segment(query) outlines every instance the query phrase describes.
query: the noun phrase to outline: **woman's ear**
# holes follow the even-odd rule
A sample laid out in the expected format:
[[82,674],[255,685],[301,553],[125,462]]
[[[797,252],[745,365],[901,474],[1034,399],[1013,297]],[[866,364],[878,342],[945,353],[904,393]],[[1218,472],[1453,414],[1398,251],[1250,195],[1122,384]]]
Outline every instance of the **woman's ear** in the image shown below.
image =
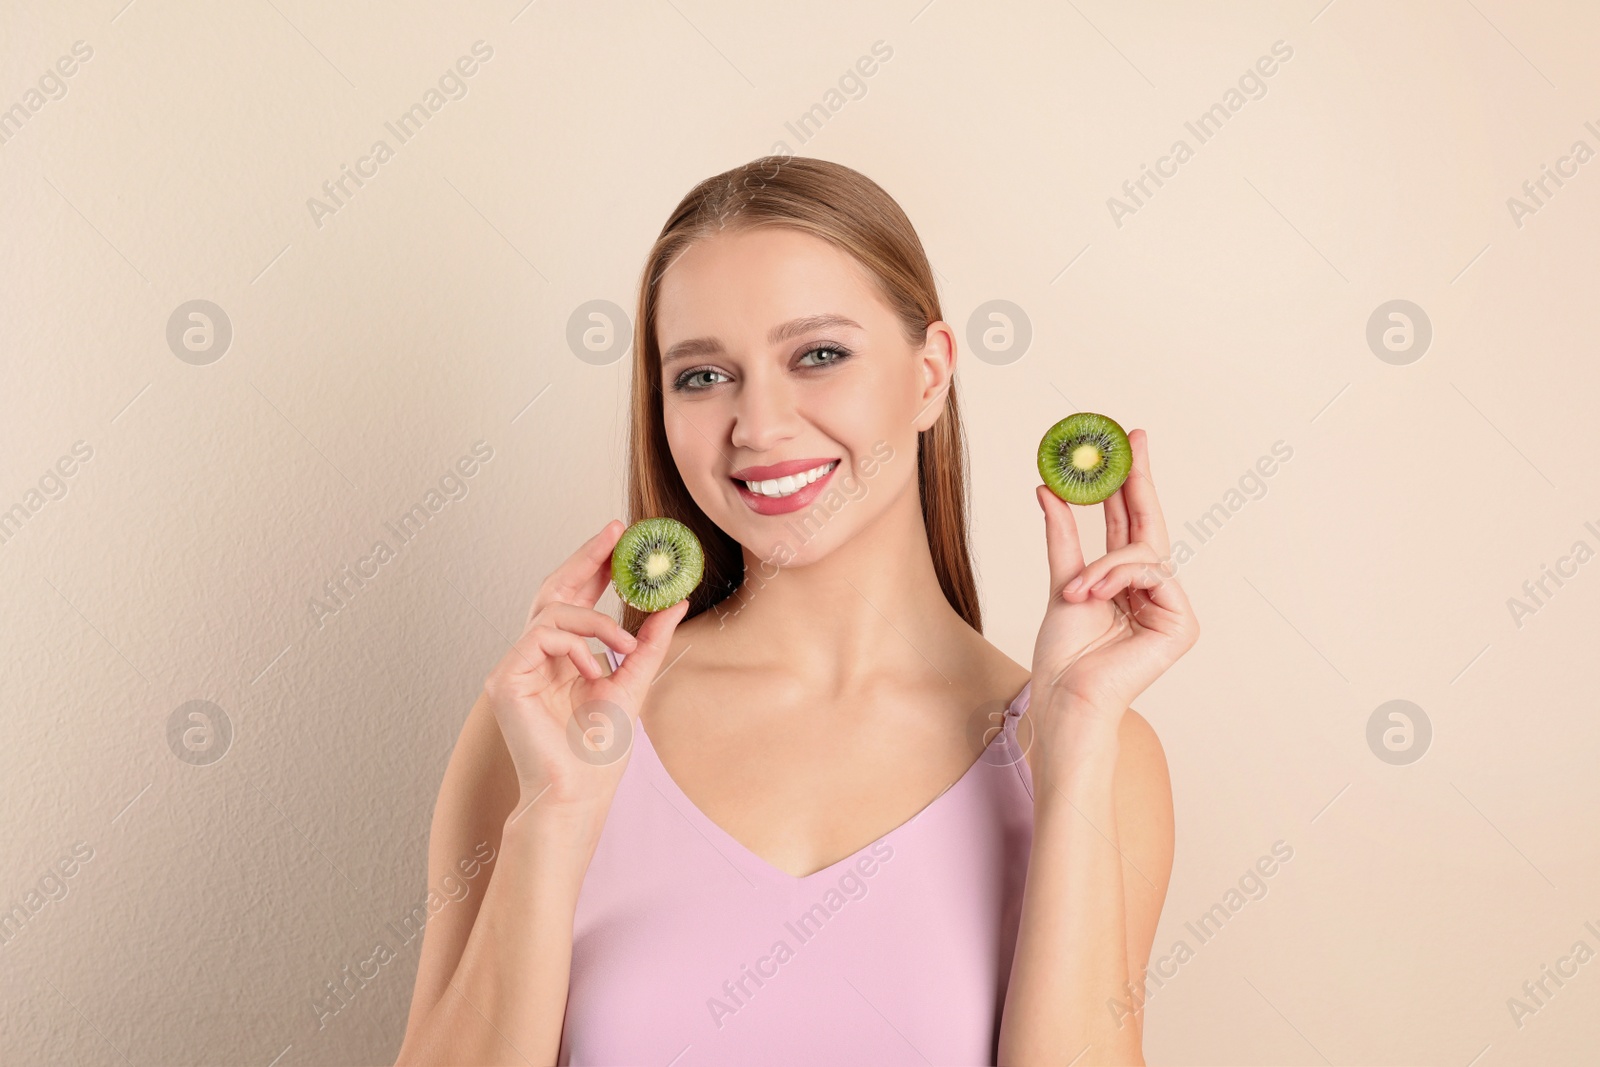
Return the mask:
[[928,325],[924,343],[916,353],[919,363],[919,381],[921,388],[918,398],[917,413],[913,420],[913,428],[919,432],[926,430],[938,420],[944,408],[944,401],[953,378],[956,357],[955,336],[948,324],[942,320],[936,320]]

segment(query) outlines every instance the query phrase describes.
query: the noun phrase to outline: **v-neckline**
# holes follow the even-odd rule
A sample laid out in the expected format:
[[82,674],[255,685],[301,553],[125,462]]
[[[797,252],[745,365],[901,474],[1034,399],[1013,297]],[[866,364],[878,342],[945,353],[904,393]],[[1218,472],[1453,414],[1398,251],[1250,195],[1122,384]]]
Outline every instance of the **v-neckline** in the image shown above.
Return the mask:
[[[744,874],[746,869],[753,869],[768,879],[779,879],[789,886],[800,886],[824,877],[852,864],[876,845],[915,823],[974,775],[980,765],[988,764],[990,749],[1004,741],[1010,722],[1005,720],[980,753],[961,775],[915,813],[861,848],[825,867],[806,875],[794,875],[756,853],[706,814],[677,783],[660,758],[640,717],[636,724],[636,734],[642,748],[648,750],[648,760],[657,776],[664,782],[671,796],[662,795],[705,837],[709,833],[708,843],[732,863],[735,856],[744,862],[734,865]],[[1026,710],[1031,687],[1031,678],[1005,708],[1001,718],[1011,721],[1014,709]],[[714,839],[720,839],[728,848],[720,847]]]

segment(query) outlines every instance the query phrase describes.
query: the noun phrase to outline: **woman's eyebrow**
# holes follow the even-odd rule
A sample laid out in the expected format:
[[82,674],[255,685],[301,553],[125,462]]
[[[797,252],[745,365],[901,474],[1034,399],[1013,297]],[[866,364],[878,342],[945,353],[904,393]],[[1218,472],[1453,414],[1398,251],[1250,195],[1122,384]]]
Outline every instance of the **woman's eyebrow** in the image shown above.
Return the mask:
[[[795,319],[775,327],[768,333],[768,343],[776,344],[796,336],[823,329],[863,329],[860,324],[845,316],[834,314],[820,314]],[[708,355],[721,354],[724,350],[721,342],[714,337],[688,339],[674,344],[663,354],[662,361],[663,368],[676,362]]]

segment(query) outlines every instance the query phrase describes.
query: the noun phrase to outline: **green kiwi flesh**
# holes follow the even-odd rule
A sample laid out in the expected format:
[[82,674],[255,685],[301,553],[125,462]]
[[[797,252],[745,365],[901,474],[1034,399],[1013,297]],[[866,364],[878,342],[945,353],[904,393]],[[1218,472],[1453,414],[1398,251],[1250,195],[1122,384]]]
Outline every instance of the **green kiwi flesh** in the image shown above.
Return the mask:
[[624,531],[612,553],[611,566],[613,584],[620,598],[629,605],[646,612],[656,612],[670,607],[687,597],[700,584],[704,571],[704,554],[700,542],[686,525],[669,517],[654,517],[635,522]]
[[1079,412],[1062,419],[1050,428],[1040,442],[1037,457],[1038,471],[1045,484],[1060,498],[1072,504],[1089,505],[1105,501],[1124,483],[1132,467],[1131,447],[1127,435],[1117,422],[1106,416],[1089,412]]

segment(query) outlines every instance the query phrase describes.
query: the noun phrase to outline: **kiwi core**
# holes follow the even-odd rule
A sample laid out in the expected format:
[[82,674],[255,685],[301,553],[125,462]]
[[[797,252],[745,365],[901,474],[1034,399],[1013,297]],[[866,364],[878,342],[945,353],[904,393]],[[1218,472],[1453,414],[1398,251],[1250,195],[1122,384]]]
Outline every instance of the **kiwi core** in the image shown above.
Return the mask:
[[1073,467],[1080,470],[1087,471],[1092,470],[1102,462],[1102,452],[1092,444],[1081,444],[1071,452],[1070,461]]
[[674,560],[671,554],[657,550],[649,554],[643,568],[646,576],[651,579],[658,578],[672,570],[674,566]]

